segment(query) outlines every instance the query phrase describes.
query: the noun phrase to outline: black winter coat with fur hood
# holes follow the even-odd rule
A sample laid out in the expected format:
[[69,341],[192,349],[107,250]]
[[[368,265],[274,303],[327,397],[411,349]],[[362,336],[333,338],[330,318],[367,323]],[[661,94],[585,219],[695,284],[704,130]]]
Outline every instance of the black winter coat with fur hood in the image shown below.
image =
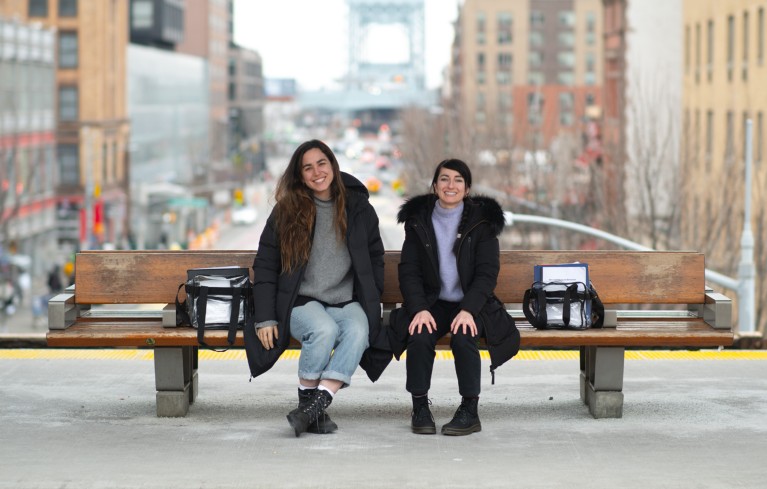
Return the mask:
[[[482,323],[491,358],[491,371],[513,357],[519,350],[519,333],[512,318],[506,313],[504,306],[494,294],[500,267],[498,238],[505,224],[503,212],[498,202],[491,198],[477,196],[464,200],[465,210],[454,250],[456,256],[458,273],[464,296],[460,303],[460,308],[469,312]],[[397,217],[399,222],[405,224],[405,237],[398,270],[400,290],[404,299],[404,314],[397,315],[391,323],[394,338],[392,342],[395,356],[399,357],[407,343],[407,327],[412,317],[419,311],[430,308],[438,299],[441,286],[437,245],[431,217],[437,199],[436,195],[428,194],[411,198],[402,205]]]

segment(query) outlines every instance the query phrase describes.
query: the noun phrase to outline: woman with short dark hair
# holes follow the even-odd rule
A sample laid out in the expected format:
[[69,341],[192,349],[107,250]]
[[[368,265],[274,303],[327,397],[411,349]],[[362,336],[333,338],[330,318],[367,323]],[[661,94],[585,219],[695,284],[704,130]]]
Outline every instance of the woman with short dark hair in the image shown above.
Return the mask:
[[482,430],[478,412],[481,372],[481,360],[477,340],[481,335],[487,338],[492,362],[491,371],[516,354],[519,348],[519,333],[503,305],[493,294],[500,268],[498,236],[504,227],[504,216],[500,205],[491,198],[470,196],[472,177],[468,164],[455,158],[441,161],[435,170],[431,186],[432,193],[413,197],[403,204],[398,215],[398,221],[405,224],[405,237],[398,272],[405,314],[396,314],[393,323],[395,337],[406,338],[407,356],[406,360],[407,378],[406,387],[412,396],[411,431],[420,434],[435,434],[436,426],[429,408],[429,392],[437,340],[451,332],[450,346],[453,352],[461,402],[452,420],[443,426],[441,432],[445,435],[467,435]]

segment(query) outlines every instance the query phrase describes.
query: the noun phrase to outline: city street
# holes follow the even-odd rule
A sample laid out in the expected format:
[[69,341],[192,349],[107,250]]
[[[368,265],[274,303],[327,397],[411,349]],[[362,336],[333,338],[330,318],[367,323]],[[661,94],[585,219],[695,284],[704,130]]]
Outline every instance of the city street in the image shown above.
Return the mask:
[[[270,182],[262,182],[249,187],[245,192],[250,204],[258,210],[258,217],[255,224],[246,226],[240,225],[227,225],[222,228],[216,248],[221,249],[244,250],[257,249],[259,237],[274,203],[273,193],[277,178],[281,175],[290,156],[286,156],[282,158],[274,158],[267,160],[268,169],[274,177]],[[370,196],[370,201],[378,214],[380,230],[385,249],[390,250],[400,249],[404,238],[404,227],[396,223],[396,215],[402,200],[391,187],[391,185],[382,184],[378,193]],[[368,168],[370,164],[363,163],[358,160],[351,160],[343,155],[337,155],[341,170],[354,175],[364,183],[368,178],[376,176],[376,170]]]

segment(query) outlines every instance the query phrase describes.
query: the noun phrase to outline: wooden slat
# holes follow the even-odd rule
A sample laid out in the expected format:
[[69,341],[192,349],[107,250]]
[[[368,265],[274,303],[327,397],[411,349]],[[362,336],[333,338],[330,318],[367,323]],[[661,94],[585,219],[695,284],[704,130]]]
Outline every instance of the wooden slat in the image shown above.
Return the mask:
[[[699,304],[705,301],[705,262],[703,254],[692,252],[574,251],[514,251],[502,251],[501,259],[502,266],[496,293],[505,303],[520,303],[525,289],[529,287],[533,279],[533,265],[579,261],[588,263],[591,279],[605,304]],[[233,265],[251,268],[255,255],[253,251],[98,251],[79,253],[76,258],[76,301],[81,304],[117,304],[170,303],[174,301],[177,287],[186,280],[186,269]],[[397,277],[398,251],[388,251],[385,257],[385,283],[382,301],[386,303],[402,302]]]
[[[588,263],[590,278],[604,304],[699,304],[705,301],[705,259],[703,254],[695,252],[578,251],[520,251],[514,250],[501,252],[501,269],[495,293],[504,303],[521,303],[525,290],[533,283],[533,266],[537,264],[551,264],[577,262]],[[403,302],[398,285],[396,265],[399,261],[399,252],[386,252],[386,271],[383,303]]]
[[178,286],[186,280],[187,269],[235,265],[251,269],[255,256],[255,251],[107,251],[81,252],[76,255],[75,295],[78,304],[165,304],[174,302]]
[[[620,322],[618,328],[580,331],[538,331],[523,323],[519,323],[523,347],[559,347],[563,348],[583,346],[669,347],[707,347],[728,346],[733,343],[733,334],[729,331],[715,330],[698,318],[669,321],[649,321],[633,320]],[[66,330],[48,332],[48,345],[52,347],[131,347],[154,346],[197,346],[197,331],[191,327],[173,328],[162,328],[160,320],[128,324],[109,321],[91,321],[78,323]],[[206,342],[213,346],[225,346],[227,331],[206,331]],[[242,332],[238,332],[236,346],[243,346]],[[447,345],[447,338],[441,342]]]

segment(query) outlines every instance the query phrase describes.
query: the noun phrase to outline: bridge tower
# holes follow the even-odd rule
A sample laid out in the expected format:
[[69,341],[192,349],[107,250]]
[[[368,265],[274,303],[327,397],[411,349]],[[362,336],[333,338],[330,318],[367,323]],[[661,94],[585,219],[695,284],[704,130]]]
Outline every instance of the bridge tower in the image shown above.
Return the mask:
[[[424,0],[347,0],[349,11],[349,63],[347,79],[347,89],[366,91],[370,93],[402,89],[414,92],[419,92],[425,89],[425,69]],[[386,48],[382,48],[380,44],[381,39],[373,46],[372,39],[377,32],[392,43]],[[388,51],[386,57],[380,55],[383,49],[403,47],[406,42],[407,47],[404,53]]]

